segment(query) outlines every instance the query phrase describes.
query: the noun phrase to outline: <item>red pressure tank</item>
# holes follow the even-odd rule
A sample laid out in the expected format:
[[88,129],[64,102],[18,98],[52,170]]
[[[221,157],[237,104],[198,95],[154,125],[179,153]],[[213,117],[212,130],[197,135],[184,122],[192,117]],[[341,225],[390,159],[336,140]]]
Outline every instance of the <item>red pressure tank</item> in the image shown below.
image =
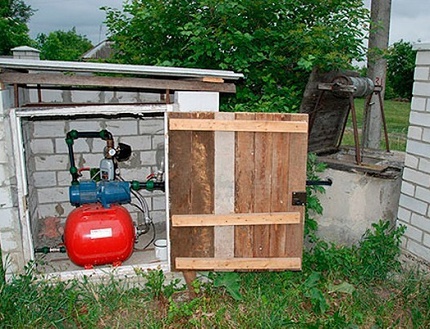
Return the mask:
[[127,209],[119,205],[111,205],[110,208],[105,208],[99,203],[85,204],[73,210],[69,215],[66,221],[64,232],[64,242],[69,258],[77,265],[90,268],[94,265],[112,264],[117,265],[129,258],[132,254],[135,237],[135,229],[130,214]]

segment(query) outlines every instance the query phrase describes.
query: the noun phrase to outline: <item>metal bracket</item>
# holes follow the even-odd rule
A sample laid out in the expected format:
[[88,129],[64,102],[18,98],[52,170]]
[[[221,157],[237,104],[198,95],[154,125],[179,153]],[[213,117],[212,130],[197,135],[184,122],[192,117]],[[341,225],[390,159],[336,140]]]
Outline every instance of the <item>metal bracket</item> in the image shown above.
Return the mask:
[[306,204],[307,198],[307,193],[305,192],[293,192],[292,195],[292,205],[295,206],[303,206]]

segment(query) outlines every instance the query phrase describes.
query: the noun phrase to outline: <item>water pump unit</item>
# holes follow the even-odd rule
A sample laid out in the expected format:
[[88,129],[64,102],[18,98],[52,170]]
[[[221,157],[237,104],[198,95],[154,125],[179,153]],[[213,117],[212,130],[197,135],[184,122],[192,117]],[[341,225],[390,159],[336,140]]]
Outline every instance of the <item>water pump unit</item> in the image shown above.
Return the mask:
[[[155,233],[153,224],[149,214],[149,209],[145,200],[137,191],[143,189],[150,191],[157,190],[164,190],[164,183],[160,167],[158,175],[150,175],[146,181],[124,181],[119,174],[118,163],[128,159],[131,154],[131,147],[120,142],[116,148],[110,131],[104,130],[97,132],[80,132],[73,130],[67,133],[66,141],[69,153],[70,171],[72,178],[69,194],[71,204],[77,207],[67,217],[64,232],[64,243],[67,254],[73,263],[86,268],[91,268],[96,265],[110,264],[119,265],[130,257],[134,249],[134,245],[138,240],[139,236],[148,232],[151,226]],[[98,168],[76,168],[73,147],[74,141],[79,138],[100,138],[105,141],[104,156]],[[135,224],[128,210],[122,205],[131,203],[132,195],[138,199],[140,206],[135,205],[144,215],[144,223]],[[89,171],[91,177],[86,180],[82,179],[82,171]]]

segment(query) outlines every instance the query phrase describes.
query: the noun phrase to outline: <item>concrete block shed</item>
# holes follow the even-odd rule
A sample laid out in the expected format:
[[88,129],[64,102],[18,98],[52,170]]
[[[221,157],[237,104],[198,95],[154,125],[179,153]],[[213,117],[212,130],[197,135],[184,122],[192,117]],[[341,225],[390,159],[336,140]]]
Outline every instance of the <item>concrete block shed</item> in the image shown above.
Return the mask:
[[[9,277],[22,271],[30,261],[36,261],[36,270],[45,277],[67,279],[85,276],[134,276],[136,268],[191,271],[210,269],[300,269],[303,240],[303,195],[306,180],[307,114],[272,114],[218,113],[220,93],[235,93],[234,82],[243,75],[228,71],[93,63],[46,61],[37,60],[38,53],[26,48],[17,50],[20,58],[0,58],[0,141],[2,152],[0,158],[0,239],[3,264]],[[74,208],[69,201],[69,189],[71,182],[69,150],[65,140],[67,133],[74,130],[81,132],[94,132],[106,130],[112,134],[115,145],[125,143],[131,145],[132,153],[129,159],[118,164],[120,175],[125,181],[144,181],[164,169],[165,191],[141,191],[141,196],[146,200],[155,229],[140,237],[131,256],[119,266],[105,265],[86,270],[72,263],[64,253],[35,254],[36,248],[61,246],[67,216]],[[73,144],[75,162],[78,168],[97,167],[104,156],[105,140],[91,136],[76,139]],[[167,259],[157,259],[152,241],[161,238],[167,238]],[[142,220],[142,213],[127,202],[125,206],[136,223]],[[108,230],[104,228],[90,233],[91,238],[105,238]],[[164,167],[158,160],[164,156]]]

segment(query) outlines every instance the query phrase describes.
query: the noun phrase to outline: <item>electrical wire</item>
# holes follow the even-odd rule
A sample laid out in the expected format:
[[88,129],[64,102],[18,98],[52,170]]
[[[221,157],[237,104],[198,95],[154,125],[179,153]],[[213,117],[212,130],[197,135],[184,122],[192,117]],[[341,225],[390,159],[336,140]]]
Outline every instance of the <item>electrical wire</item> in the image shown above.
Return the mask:
[[[139,251],[143,251],[147,248],[155,241],[156,235],[155,224],[154,224],[152,219],[149,214],[150,210],[147,202],[145,199],[138,191],[130,190],[134,197],[139,201],[140,205],[140,206],[137,205],[133,203],[129,203],[138,209],[143,213],[145,220],[144,226],[145,225],[151,225],[151,226],[153,233],[151,240],[142,248],[140,248],[134,247],[134,250]],[[125,181],[119,174],[118,177],[121,181]],[[146,222],[146,219],[149,219],[149,223]]]

